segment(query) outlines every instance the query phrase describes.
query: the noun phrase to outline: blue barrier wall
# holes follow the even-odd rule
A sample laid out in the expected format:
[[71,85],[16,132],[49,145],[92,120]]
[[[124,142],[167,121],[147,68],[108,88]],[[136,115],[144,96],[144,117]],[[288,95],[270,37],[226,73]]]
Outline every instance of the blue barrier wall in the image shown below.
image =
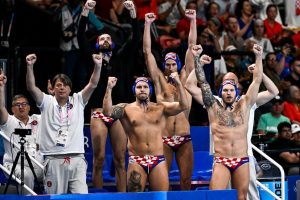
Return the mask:
[[236,190],[230,190],[210,191],[204,190],[206,191],[187,191],[157,192],[132,193],[99,193],[95,194],[77,195],[56,195],[34,196],[29,196],[7,195],[0,195],[0,199],[11,200],[64,200],[68,199],[77,200],[93,200],[97,199],[106,200],[147,200],[182,200],[186,199],[191,200],[237,200],[237,194]]
[[[191,126],[191,134],[194,151],[194,170],[192,180],[197,181],[209,181],[210,179],[212,170],[211,170],[213,158],[209,154],[209,127],[205,126]],[[114,174],[114,170],[112,166],[112,149],[109,136],[106,143],[106,154],[105,163],[103,171],[103,176],[104,182],[114,182],[115,180]],[[92,168],[93,162],[91,138],[90,131],[90,127],[86,126],[84,129],[85,139],[85,151],[86,151],[85,155],[88,163],[87,178],[87,182],[92,182]],[[179,171],[178,167],[174,158],[169,177],[171,181],[179,181]]]

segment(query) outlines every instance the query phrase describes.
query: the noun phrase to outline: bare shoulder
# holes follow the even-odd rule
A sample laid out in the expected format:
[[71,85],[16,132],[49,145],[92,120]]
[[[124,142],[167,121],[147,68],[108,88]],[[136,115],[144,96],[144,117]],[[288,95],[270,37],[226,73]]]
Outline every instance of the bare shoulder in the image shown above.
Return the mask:
[[115,119],[119,119],[123,117],[125,108],[128,104],[126,103],[121,103],[119,104],[118,104],[114,106],[113,105],[113,110],[111,116],[111,117]]

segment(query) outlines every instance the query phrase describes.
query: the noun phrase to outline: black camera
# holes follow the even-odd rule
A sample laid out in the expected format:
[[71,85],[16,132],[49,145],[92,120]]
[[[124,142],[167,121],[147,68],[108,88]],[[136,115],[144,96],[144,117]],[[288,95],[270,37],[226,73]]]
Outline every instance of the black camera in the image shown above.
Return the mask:
[[31,129],[22,129],[16,128],[14,134],[19,135],[21,137],[26,137],[26,135],[31,135]]

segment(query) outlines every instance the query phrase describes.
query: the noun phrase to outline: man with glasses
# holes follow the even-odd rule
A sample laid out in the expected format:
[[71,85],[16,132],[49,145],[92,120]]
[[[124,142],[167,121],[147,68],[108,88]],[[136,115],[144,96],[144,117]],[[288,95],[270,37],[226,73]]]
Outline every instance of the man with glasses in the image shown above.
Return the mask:
[[[11,139],[12,143],[4,140],[4,147],[5,151],[3,161],[4,166],[10,171],[12,169],[13,163],[19,150],[17,147],[12,144],[14,141],[17,145],[21,138],[17,135],[13,134],[16,128],[21,129],[32,129],[31,135],[26,136],[25,141],[26,139],[25,148],[26,152],[38,161],[42,162],[42,158],[39,152],[36,142],[37,137],[38,133],[38,128],[40,119],[40,115],[29,115],[30,110],[30,106],[28,100],[25,96],[20,94],[13,97],[12,102],[12,106],[11,110],[13,115],[9,114],[5,106],[5,86],[7,81],[6,77],[3,73],[1,70],[0,77],[0,127],[4,134]],[[35,183],[33,174],[31,170],[27,161],[25,159],[24,168],[24,182],[29,188],[33,189]],[[34,169],[36,176],[37,174],[38,181],[42,181],[43,176],[42,169],[32,162]],[[14,175],[20,178],[21,174],[21,169],[20,158],[16,167]]]

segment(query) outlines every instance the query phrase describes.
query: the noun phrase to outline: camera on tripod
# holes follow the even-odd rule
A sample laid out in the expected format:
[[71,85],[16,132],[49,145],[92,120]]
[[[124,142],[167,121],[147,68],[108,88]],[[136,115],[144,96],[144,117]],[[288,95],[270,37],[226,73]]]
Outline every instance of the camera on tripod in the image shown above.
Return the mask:
[[21,137],[26,137],[26,135],[31,135],[31,129],[22,129],[16,128],[14,134],[19,135]]

